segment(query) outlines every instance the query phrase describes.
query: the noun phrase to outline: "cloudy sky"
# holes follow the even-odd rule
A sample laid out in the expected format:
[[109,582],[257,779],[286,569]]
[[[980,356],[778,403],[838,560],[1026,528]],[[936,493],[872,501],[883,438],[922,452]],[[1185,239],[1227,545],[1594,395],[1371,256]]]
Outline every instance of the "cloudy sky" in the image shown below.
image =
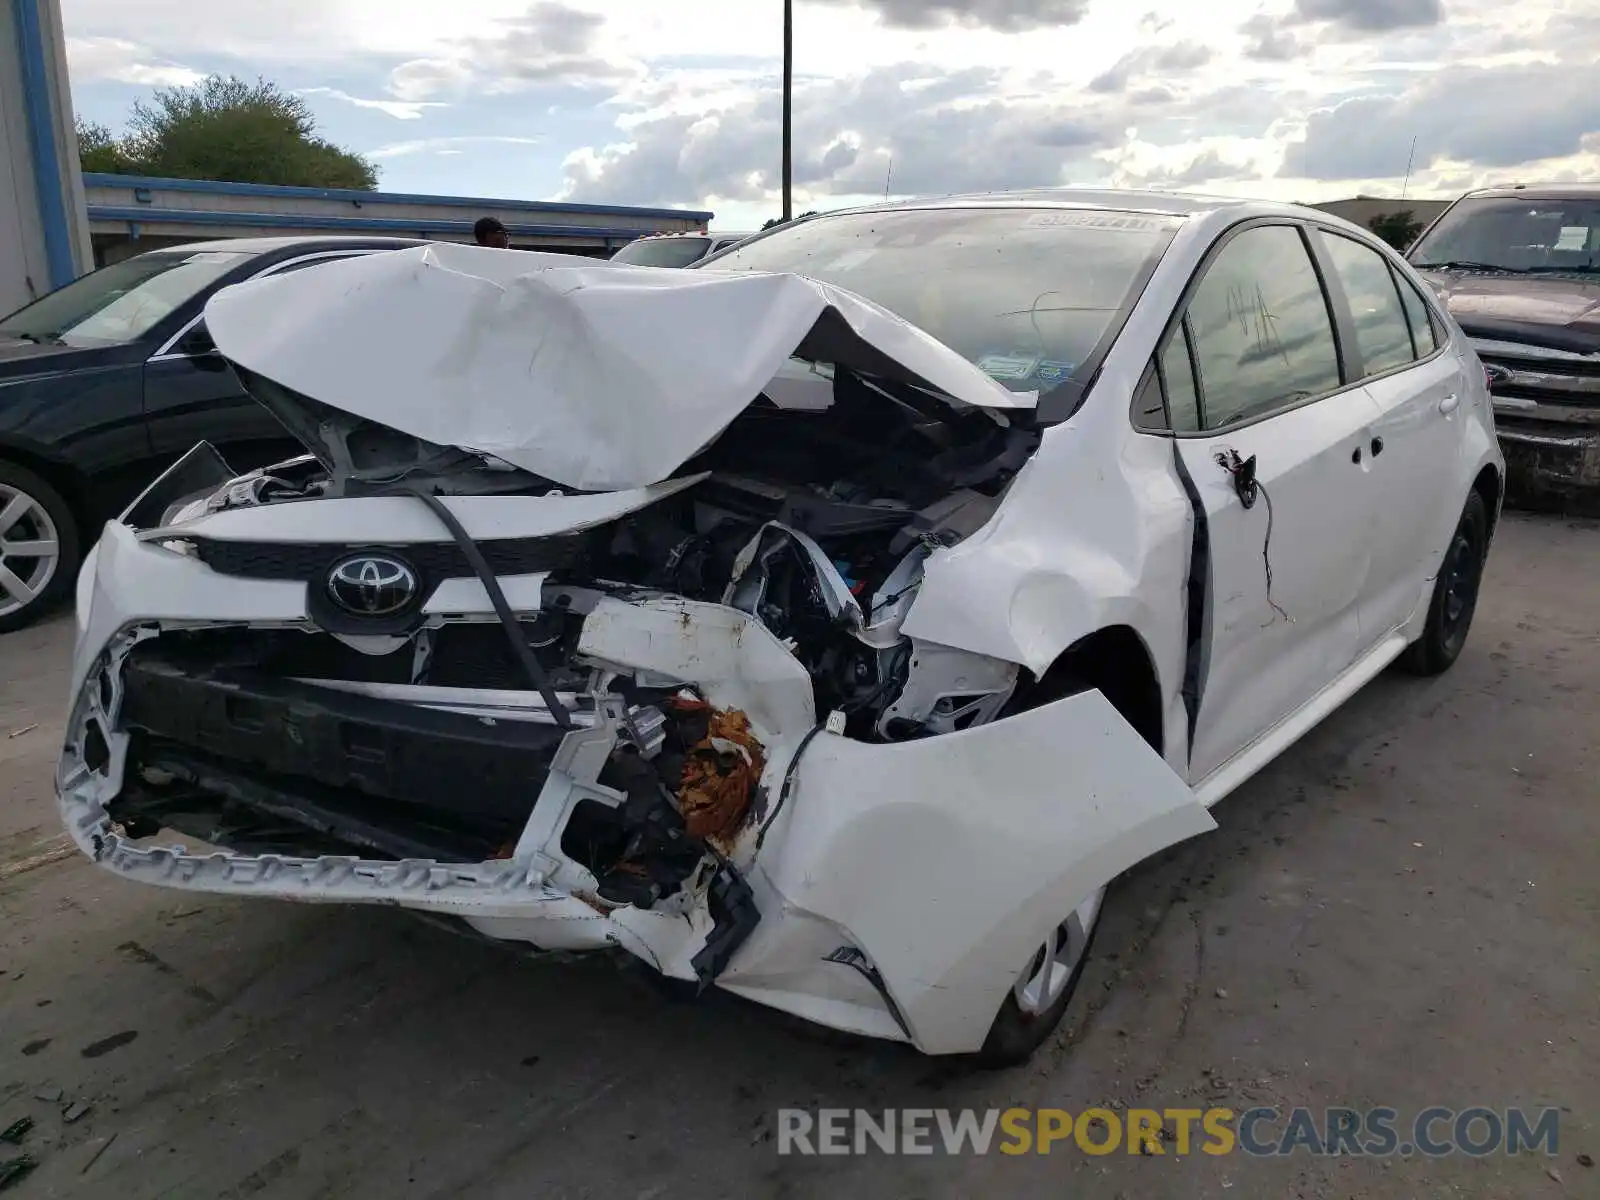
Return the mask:
[[[1600,178],[1600,5],[1593,0],[1188,0],[796,0],[795,163],[798,208],[827,208],[874,197],[1059,184],[1165,187],[1302,200],[1399,191],[1415,138],[1411,194],[1444,196],[1494,180]],[[754,225],[778,211],[781,0],[348,0],[63,0],[75,103],[83,116],[119,128],[132,101],[153,86],[190,82],[209,72],[261,75],[306,95],[328,137],[377,161],[384,190],[712,208],[724,228]]]

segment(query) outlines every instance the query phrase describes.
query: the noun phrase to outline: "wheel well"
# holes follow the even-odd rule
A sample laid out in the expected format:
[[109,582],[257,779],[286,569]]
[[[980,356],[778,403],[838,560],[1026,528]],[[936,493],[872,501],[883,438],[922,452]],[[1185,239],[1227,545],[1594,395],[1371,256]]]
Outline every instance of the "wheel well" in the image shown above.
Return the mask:
[[1499,513],[1499,505],[1502,486],[1498,470],[1491,464],[1485,466],[1479,473],[1473,482],[1472,489],[1482,496],[1487,512],[1489,524],[1488,534],[1492,537]]
[[70,509],[80,531],[88,527],[88,500],[83,480],[69,468],[8,443],[0,442],[0,462],[9,462],[36,474],[57,491]]
[[1141,637],[1129,626],[1116,626],[1103,629],[1079,640],[1062,653],[1040,677],[1020,684],[1013,704],[1016,709],[1034,708],[1087,686],[1098,690],[1159,755],[1164,753],[1164,707],[1158,678],[1150,655]]

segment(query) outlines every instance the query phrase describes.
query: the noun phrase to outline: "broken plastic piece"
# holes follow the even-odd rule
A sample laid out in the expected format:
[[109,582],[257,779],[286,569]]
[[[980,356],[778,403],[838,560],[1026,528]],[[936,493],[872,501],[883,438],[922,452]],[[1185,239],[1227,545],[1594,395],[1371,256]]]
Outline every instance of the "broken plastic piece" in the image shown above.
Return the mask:
[[13,1122],[3,1130],[0,1130],[0,1142],[18,1145],[34,1125],[33,1118],[25,1116]]
[[701,992],[712,985],[762,919],[751,887],[732,865],[724,860],[710,882],[707,895],[708,907],[714,926],[703,947],[690,960]]

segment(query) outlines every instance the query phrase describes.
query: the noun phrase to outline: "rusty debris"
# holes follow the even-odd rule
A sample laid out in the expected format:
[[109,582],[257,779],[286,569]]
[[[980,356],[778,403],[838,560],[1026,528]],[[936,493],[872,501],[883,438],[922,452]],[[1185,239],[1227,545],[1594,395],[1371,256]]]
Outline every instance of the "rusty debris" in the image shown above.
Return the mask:
[[710,710],[707,735],[688,751],[684,765],[677,799],[690,836],[715,843],[730,840],[744,824],[765,765],[764,749],[751,730],[747,716],[741,710]]

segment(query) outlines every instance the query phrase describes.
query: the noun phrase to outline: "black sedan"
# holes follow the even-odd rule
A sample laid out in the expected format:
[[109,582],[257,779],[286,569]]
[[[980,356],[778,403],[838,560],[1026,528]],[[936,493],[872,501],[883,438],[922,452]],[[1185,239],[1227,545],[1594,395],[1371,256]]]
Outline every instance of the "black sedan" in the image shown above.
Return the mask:
[[241,471],[303,451],[268,411],[248,397],[210,341],[200,314],[212,293],[227,285],[349,256],[422,244],[419,240],[394,238],[287,237],[212,241],[148,252],[92,272],[0,320],[0,633],[24,625],[72,587],[80,561],[105,519],[116,514],[154,474],[200,440],[211,441]]

